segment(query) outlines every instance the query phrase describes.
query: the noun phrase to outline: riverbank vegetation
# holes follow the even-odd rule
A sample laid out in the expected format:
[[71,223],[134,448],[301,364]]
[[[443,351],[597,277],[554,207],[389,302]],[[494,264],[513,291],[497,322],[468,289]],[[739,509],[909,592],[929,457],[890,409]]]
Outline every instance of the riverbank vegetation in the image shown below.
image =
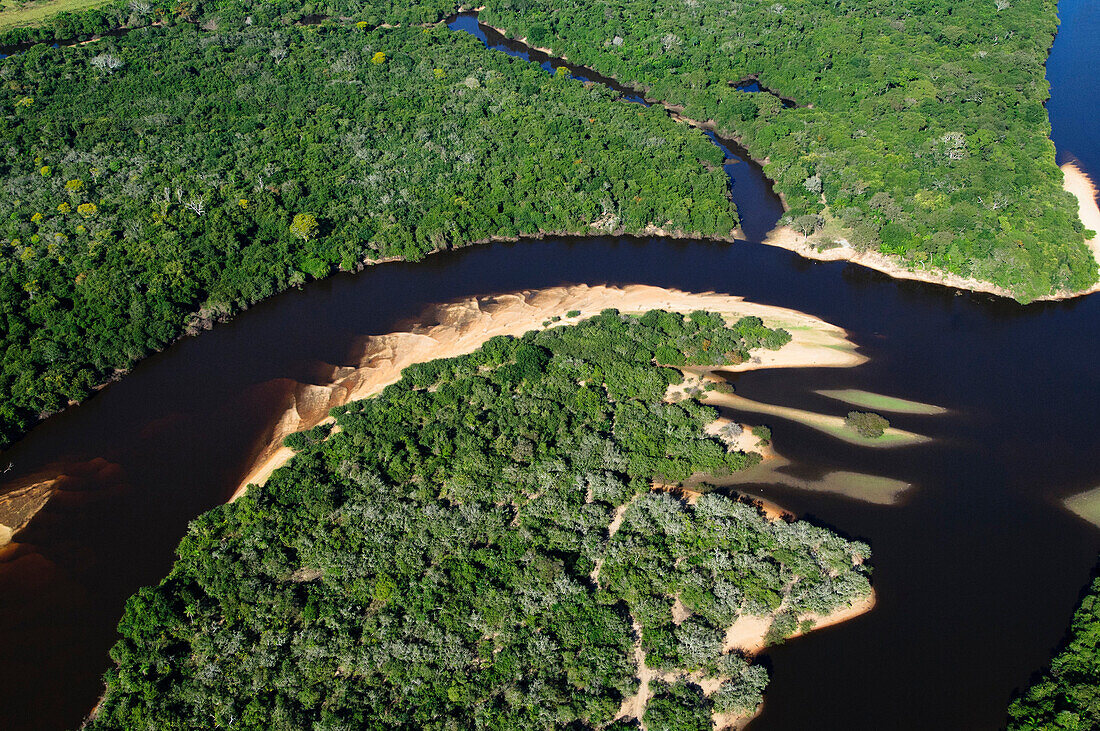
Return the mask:
[[[763,165],[790,207],[788,221],[805,235],[826,226],[857,249],[896,255],[913,267],[932,267],[999,285],[1022,299],[1087,288],[1097,280],[1097,264],[1086,245],[1074,197],[1063,190],[1044,103],[1049,94],[1043,67],[1057,27],[1055,0],[1022,0],[970,3],[841,0],[798,2],[648,1],[504,0],[490,3],[480,18],[508,33],[645,90],[649,97],[683,107],[685,117],[713,121],[720,132],[737,137]],[[773,93],[740,91],[736,82],[750,78],[798,104],[790,106]]]
[[[433,251],[488,239],[541,233],[646,232],[648,226],[725,237],[737,224],[718,150],[700,133],[669,120],[664,112],[617,103],[613,92],[546,74],[443,27],[372,28],[352,21],[315,26],[295,26],[267,5],[224,7],[201,26],[180,20],[82,46],[54,49],[41,45],[0,62],[0,132],[10,151],[0,165],[4,187],[0,207],[0,448],[8,444],[39,418],[87,397],[96,386],[177,337],[291,286],[389,256],[417,259]],[[362,17],[392,20],[385,7]],[[91,14],[118,11],[114,4]]]
[[1100,579],[1094,579],[1088,593],[1074,614],[1067,643],[1035,683],[1010,705],[1007,728],[1011,731],[1067,730],[1072,731],[1100,728]]
[[[653,670],[679,679],[670,685],[652,682],[653,702],[635,711],[654,729],[675,719],[701,728],[713,712],[748,713],[759,703],[767,671],[724,649],[725,629],[742,616],[781,613],[793,632],[806,615],[823,616],[869,594],[865,546],[803,522],[769,521],[754,507],[714,493],[689,503],[651,485],[678,483],[695,472],[728,473],[756,463],[758,455],[733,452],[703,431],[717,412],[691,398],[668,404],[663,395],[682,373],[658,364],[711,365],[738,362],[754,348],[780,348],[791,337],[749,316],[728,327],[718,314],[651,312],[636,318],[608,309],[593,319],[512,338],[495,337],[470,355],[415,365],[377,397],[337,408],[337,429],[328,424],[286,439],[298,453],[265,484],[195,520],[180,546],[176,565],[160,586],[141,590],[127,605],[104,698],[89,726],[94,729],[233,727],[275,729],[327,727],[508,728],[637,728],[639,717],[614,720],[639,689],[637,652]],[[720,681],[709,697],[700,690],[703,678]]]

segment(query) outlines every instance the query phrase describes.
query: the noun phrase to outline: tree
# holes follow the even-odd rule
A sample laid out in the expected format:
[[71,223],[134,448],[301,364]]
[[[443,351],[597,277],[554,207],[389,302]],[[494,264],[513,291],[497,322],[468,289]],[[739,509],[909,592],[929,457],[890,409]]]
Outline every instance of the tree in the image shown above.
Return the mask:
[[803,234],[807,238],[817,230],[821,220],[819,216],[811,214],[799,216],[795,218],[792,224],[796,231]]
[[299,213],[295,215],[290,227],[291,232],[296,236],[306,242],[317,233],[319,227],[316,219],[312,214],[304,213]]
[[864,437],[873,439],[881,437],[889,426],[889,421],[880,415],[870,412],[859,412],[853,411],[848,413],[845,422],[846,426]]

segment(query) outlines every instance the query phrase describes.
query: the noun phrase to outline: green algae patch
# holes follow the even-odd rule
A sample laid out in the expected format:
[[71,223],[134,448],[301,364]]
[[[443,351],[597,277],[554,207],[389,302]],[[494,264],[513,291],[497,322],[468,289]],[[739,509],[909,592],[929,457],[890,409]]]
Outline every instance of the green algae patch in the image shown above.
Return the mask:
[[839,390],[818,390],[816,393],[854,406],[895,413],[935,415],[946,413],[947,409],[935,405],[909,400],[857,389],[841,389]]

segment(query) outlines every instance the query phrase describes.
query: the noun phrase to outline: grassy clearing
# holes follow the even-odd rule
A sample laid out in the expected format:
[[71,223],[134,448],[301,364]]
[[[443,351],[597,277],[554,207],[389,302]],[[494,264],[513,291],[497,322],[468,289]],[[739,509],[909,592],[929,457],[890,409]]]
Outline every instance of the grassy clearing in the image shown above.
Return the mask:
[[844,441],[862,446],[875,447],[888,447],[905,446],[930,441],[929,437],[892,427],[888,428],[882,436],[877,438],[867,438],[847,427],[843,417],[817,413],[788,407],[757,402],[732,394],[710,392],[706,394],[706,403],[757,413],[762,413],[798,422]]
[[1064,500],[1065,507],[1085,520],[1100,527],[1100,486],[1091,490],[1069,497]]
[[39,24],[47,18],[63,11],[76,12],[106,4],[107,0],[41,0],[37,2],[18,3],[11,0],[5,0],[0,6],[0,32],[17,27],[33,26]]
[[946,409],[935,405],[903,399],[857,389],[845,389],[841,390],[817,390],[818,394],[856,406],[874,410],[898,413],[935,415],[946,413]]

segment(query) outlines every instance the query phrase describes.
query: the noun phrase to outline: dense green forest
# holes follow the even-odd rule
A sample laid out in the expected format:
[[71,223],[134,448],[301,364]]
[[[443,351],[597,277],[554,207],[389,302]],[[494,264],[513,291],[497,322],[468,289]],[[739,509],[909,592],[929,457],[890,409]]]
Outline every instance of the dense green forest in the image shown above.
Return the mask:
[[387,256],[408,258],[497,236],[618,230],[639,234],[650,224],[708,235],[727,235],[737,222],[719,152],[702,134],[671,121],[664,112],[623,105],[606,89],[558,77],[486,49],[473,38],[438,27],[369,28],[382,11],[363,14],[368,19],[305,27],[293,24],[264,2],[248,17],[223,8],[216,20],[141,29],[83,46],[55,49],[42,45],[0,62],[0,136],[6,144],[0,205],[0,447],[6,446],[38,418],[88,396],[94,387],[184,332],[309,279]]
[[1030,688],[1012,703],[1009,709],[1008,731],[1031,731],[1048,730],[1083,731],[1100,728],[1100,578],[1093,581],[1088,593],[1074,614],[1068,644],[1052,661],[1050,666]]
[[[934,0],[494,0],[479,17],[511,34],[645,90],[650,97],[685,107],[686,117],[714,121],[718,129],[741,140],[787,199],[790,220],[811,231],[827,221],[856,248],[899,255],[916,267],[930,266],[995,283],[1026,299],[1058,291],[1084,289],[1097,280],[1097,264],[1086,247],[1074,197],[1062,190],[1044,101],[1049,97],[1044,65],[1057,25],[1054,0],[993,0],[964,3]],[[737,83],[750,78],[798,104],[789,108],[774,94],[738,91]]]
[[[415,365],[377,397],[335,409],[338,428],[327,425],[286,438],[297,454],[265,484],[193,521],[170,574],[158,587],[142,589],[126,606],[103,701],[90,729],[305,728],[543,729],[638,728],[636,721],[614,721],[623,700],[637,692],[636,641],[650,666],[681,676],[674,684],[657,683],[644,717],[649,729],[709,728],[711,712],[748,712],[760,702],[767,670],[723,649],[724,629],[744,613],[778,615],[773,640],[794,631],[807,613],[826,613],[868,593],[867,546],[803,522],[768,521],[755,507],[712,492],[692,504],[650,486],[678,482],[695,472],[723,473],[756,463],[759,455],[732,452],[702,431],[718,412],[691,399],[668,404],[663,394],[682,374],[660,363],[709,364],[740,362],[756,347],[781,348],[791,337],[750,316],[728,327],[718,314],[651,312],[639,317],[608,310],[578,325],[492,339],[472,355]],[[683,675],[722,681],[708,697]],[[688,615],[673,619],[675,597]]]

